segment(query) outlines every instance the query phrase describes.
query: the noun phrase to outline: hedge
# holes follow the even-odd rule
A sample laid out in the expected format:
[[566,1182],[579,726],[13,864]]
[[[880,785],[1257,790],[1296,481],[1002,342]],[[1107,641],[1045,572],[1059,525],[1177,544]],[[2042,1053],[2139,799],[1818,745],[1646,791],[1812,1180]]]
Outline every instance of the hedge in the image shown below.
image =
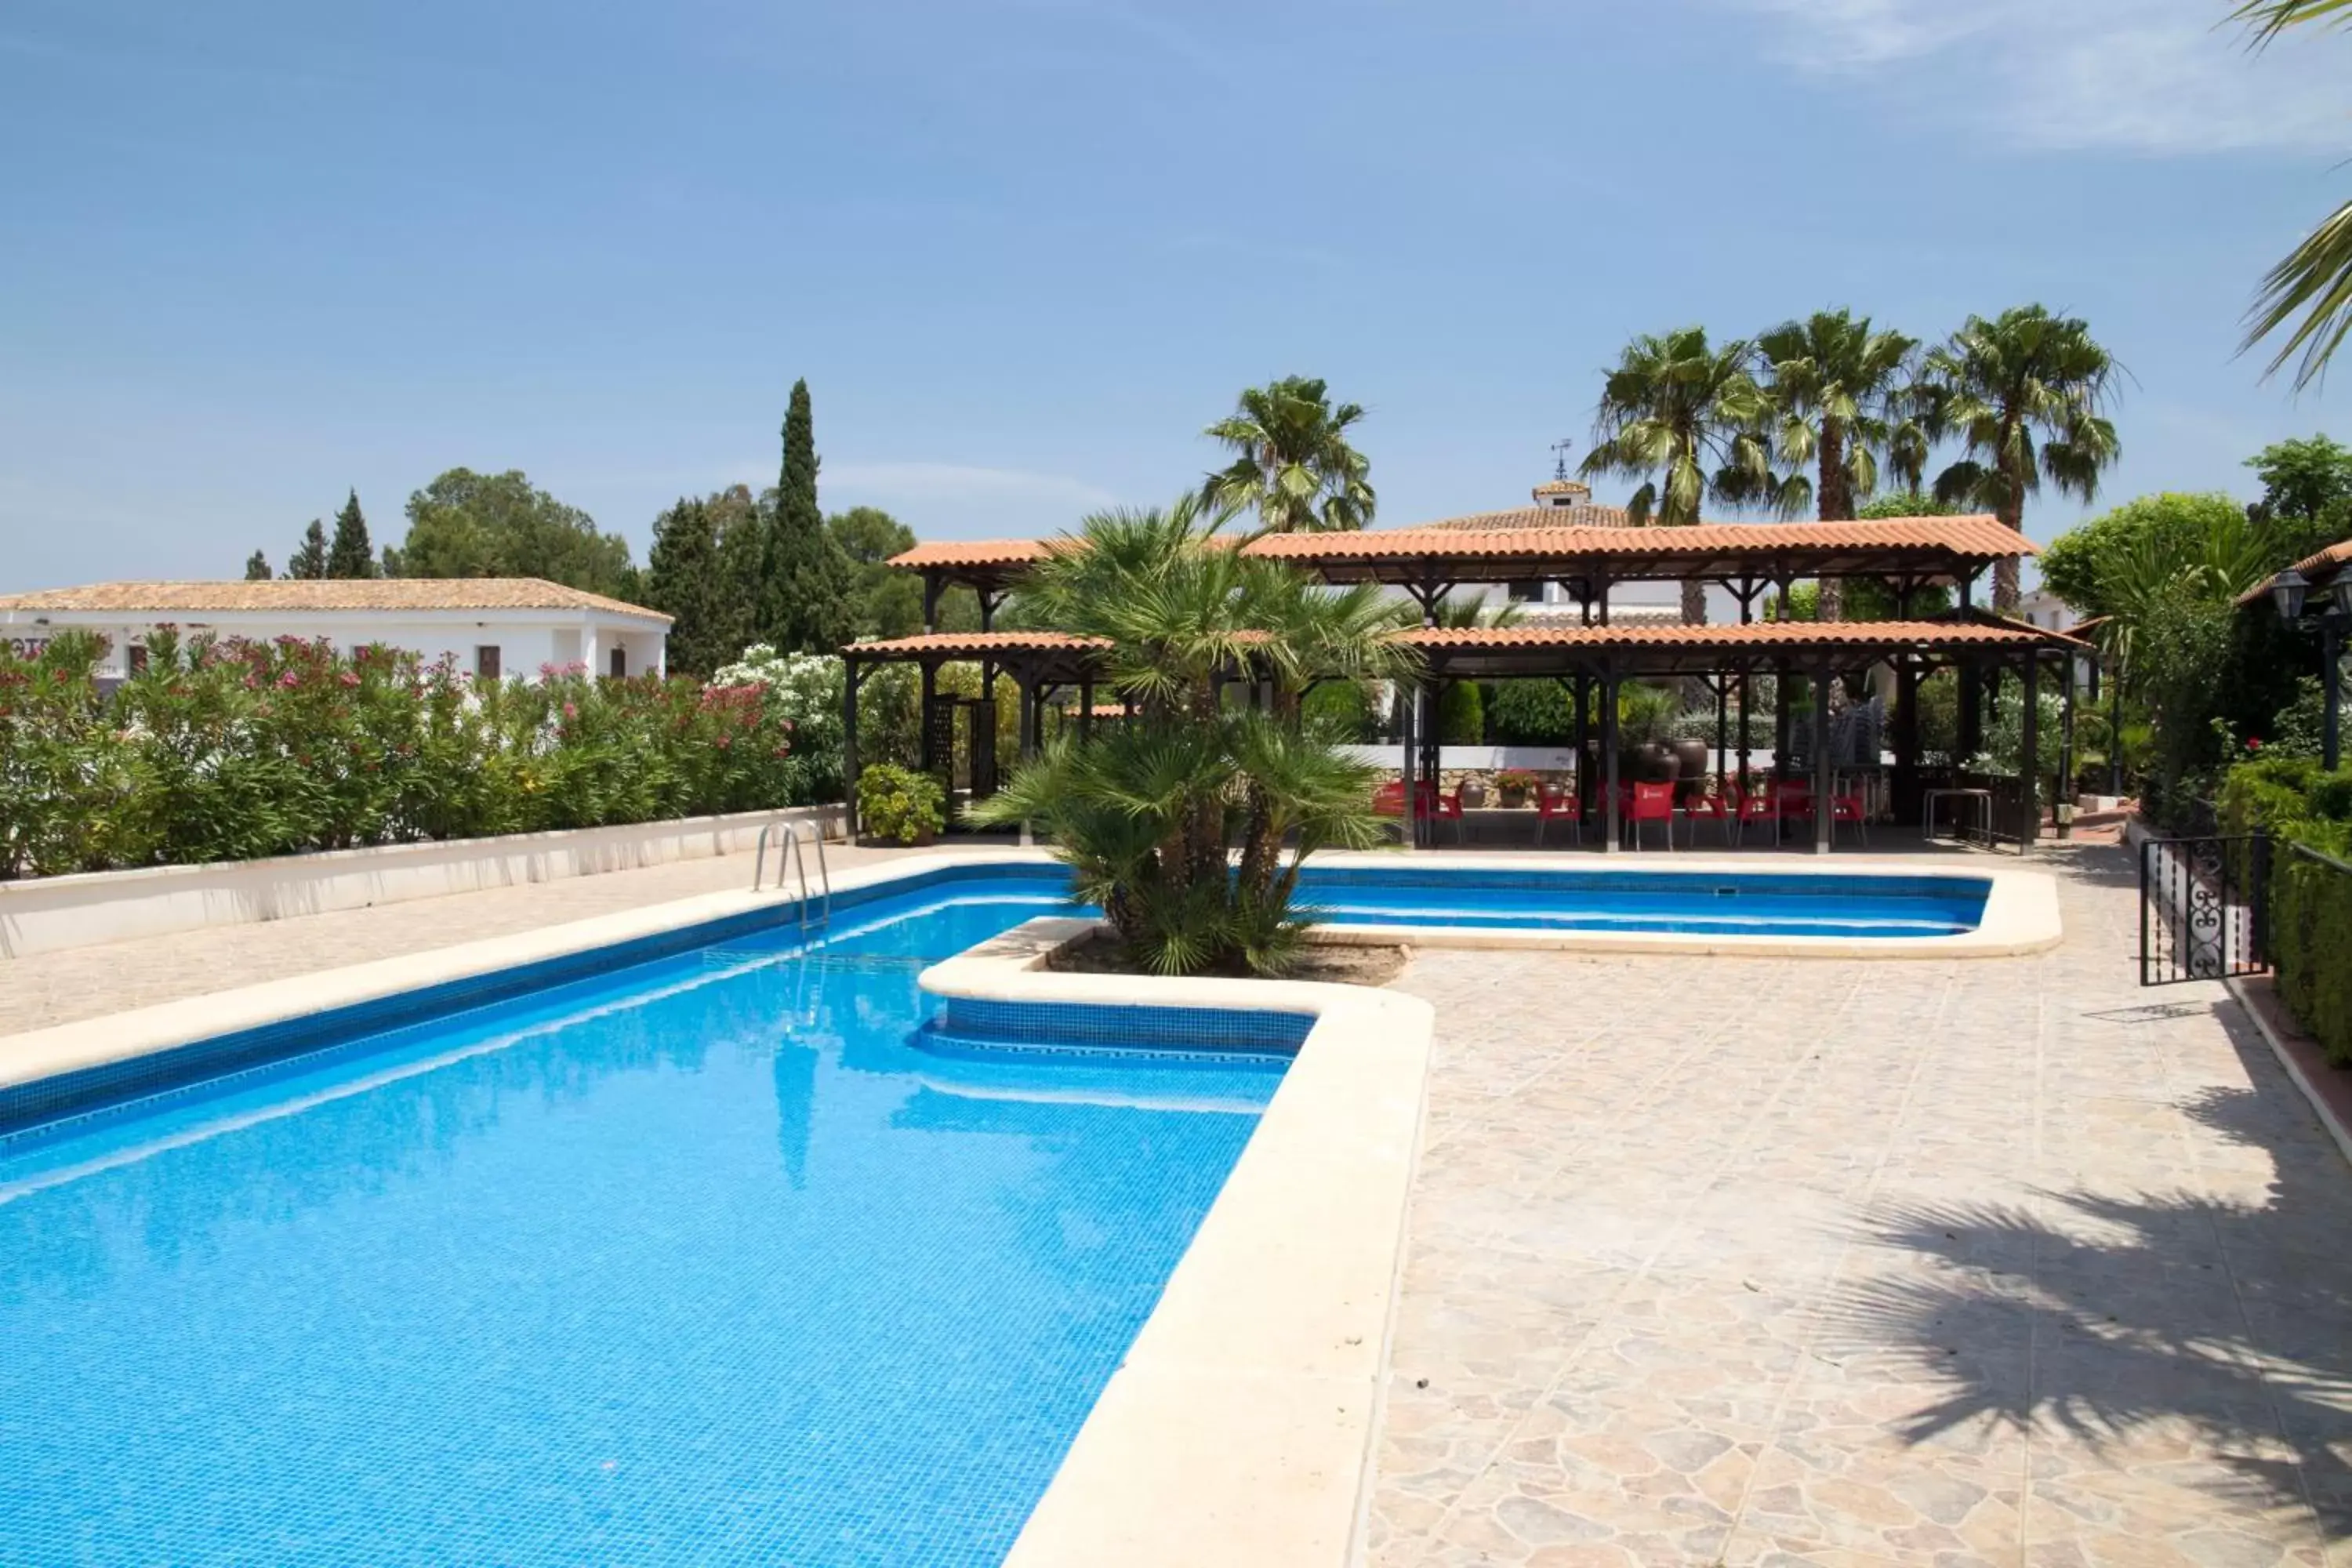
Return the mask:
[[758,687],[705,687],[687,679],[593,679],[579,668],[543,671],[541,680],[478,681],[406,652],[372,647],[340,655],[324,642],[184,639],[167,632],[148,639],[145,668],[108,692],[95,678],[106,644],[88,633],[59,636],[31,659],[0,651],[0,879],[171,863],[215,861],[387,843],[600,826],[787,805],[814,798],[822,760],[797,751],[787,694]]
[[2283,1003],[2336,1067],[2352,1067],[2352,768],[2323,773],[2313,759],[2294,756],[2240,764],[2225,776],[2217,806],[2224,833],[2269,832],[2273,841],[2270,875],[2269,944]]

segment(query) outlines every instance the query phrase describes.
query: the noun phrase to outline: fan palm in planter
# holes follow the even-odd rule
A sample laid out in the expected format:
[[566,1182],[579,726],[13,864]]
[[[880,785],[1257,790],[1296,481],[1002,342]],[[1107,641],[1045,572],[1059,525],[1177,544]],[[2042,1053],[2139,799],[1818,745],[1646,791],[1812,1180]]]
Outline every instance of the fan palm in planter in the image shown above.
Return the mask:
[[[1137,963],[1163,974],[1235,967],[1278,973],[1295,958],[1309,914],[1295,903],[1300,866],[1323,847],[1373,847],[1386,826],[1370,809],[1375,770],[1350,758],[1300,714],[1300,695],[1314,679],[1381,680],[1411,674],[1419,655],[1392,638],[1393,615],[1374,588],[1326,589],[1293,570],[1212,542],[1196,498],[1164,510],[1098,513],[1040,566],[1024,595],[1031,623],[1108,641],[1098,677],[1133,704],[1133,716],[1087,742],[1060,737],[973,816],[1000,826],[1027,821],[1044,829],[1075,876],[1078,896],[1099,904]],[[1271,700],[1263,710],[1236,708],[1223,699],[1228,677],[1247,663],[1270,678]]]

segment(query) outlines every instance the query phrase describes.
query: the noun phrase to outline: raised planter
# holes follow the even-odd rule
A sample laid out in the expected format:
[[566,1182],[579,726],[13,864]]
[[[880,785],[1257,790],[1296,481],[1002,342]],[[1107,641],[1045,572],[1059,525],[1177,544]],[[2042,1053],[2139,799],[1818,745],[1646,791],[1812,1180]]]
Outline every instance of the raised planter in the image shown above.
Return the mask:
[[750,850],[763,826],[778,817],[822,823],[829,837],[840,832],[842,807],[830,805],[555,832],[438,841],[212,864],[154,868],[0,882],[0,957],[15,957],[217,925],[237,924],[612,871]]

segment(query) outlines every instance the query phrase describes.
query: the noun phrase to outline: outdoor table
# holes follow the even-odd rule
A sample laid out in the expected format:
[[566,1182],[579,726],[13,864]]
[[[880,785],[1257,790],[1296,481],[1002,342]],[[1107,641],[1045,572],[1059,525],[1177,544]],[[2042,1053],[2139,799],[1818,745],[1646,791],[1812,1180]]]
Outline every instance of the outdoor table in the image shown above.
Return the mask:
[[1975,806],[1984,837],[1989,842],[1991,837],[1992,795],[1989,789],[1978,787],[1937,787],[1926,790],[1923,795],[1923,841],[1930,841],[1935,837],[1934,826],[1937,803],[1941,798],[1952,797]]

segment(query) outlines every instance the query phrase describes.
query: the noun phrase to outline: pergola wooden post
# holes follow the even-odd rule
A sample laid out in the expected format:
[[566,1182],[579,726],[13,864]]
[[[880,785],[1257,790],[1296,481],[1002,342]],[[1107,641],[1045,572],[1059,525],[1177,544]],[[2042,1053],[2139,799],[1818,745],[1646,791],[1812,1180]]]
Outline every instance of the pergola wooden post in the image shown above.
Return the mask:
[[1614,666],[1604,658],[1601,668],[1601,748],[1604,775],[1604,853],[1620,853],[1621,805],[1619,797],[1618,685]]
[[1830,742],[1832,668],[1824,662],[1813,671],[1813,802],[1814,853],[1829,854],[1833,847],[1834,813],[1832,806],[1834,778]]
[[2040,758],[2039,741],[2040,649],[2035,647],[2025,654],[2021,673],[2022,728],[2020,770],[2022,785],[2019,830],[2020,854],[2029,853],[2039,837],[2040,815],[2038,796]]

